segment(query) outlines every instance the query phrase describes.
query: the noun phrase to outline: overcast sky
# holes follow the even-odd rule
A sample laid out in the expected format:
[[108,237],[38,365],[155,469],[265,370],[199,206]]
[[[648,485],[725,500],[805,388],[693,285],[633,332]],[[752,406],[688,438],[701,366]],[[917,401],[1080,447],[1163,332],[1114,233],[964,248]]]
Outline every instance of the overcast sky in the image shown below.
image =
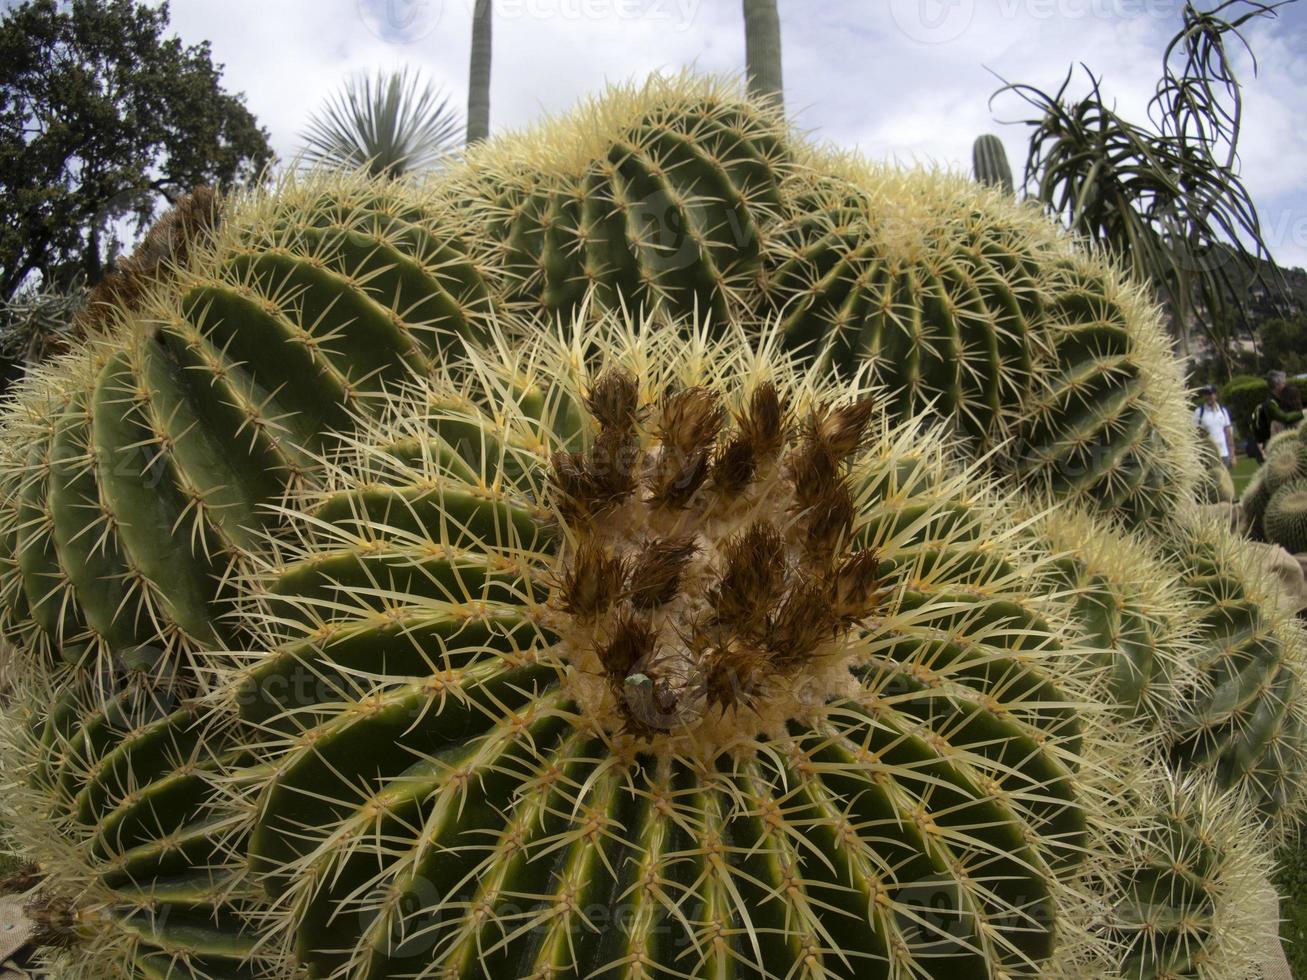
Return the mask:
[[[1000,77],[1053,90],[1071,65],[1083,61],[1104,78],[1104,87],[1127,117],[1139,119],[1158,77],[1161,48],[1179,23],[1180,0],[780,0],[787,107],[815,138],[858,149],[870,157],[969,169],[971,142],[979,132],[995,132],[1004,140],[1015,170],[1024,159],[1024,128],[999,122],[1023,117],[1023,104],[1011,95],[989,104]],[[408,65],[420,68],[465,106],[472,0],[172,0],[172,25],[187,43],[209,39],[229,90],[242,91],[282,157],[293,155],[306,118],[350,72]],[[687,66],[714,73],[741,72],[744,54],[741,0],[495,0],[492,129],[514,128],[566,107],[605,84]],[[1261,211],[1268,242],[1281,264],[1307,265],[1307,4],[1301,0],[1246,32],[1260,64],[1257,78],[1244,63],[1246,122],[1241,148],[1244,176]]]

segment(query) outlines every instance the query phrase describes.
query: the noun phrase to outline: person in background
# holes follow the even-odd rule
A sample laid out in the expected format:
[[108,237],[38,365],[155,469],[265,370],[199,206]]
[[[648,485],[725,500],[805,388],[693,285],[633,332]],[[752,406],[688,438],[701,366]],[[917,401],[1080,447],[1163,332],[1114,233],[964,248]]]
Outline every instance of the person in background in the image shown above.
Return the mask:
[[1274,370],[1268,373],[1267,377],[1269,392],[1263,404],[1263,411],[1269,423],[1270,438],[1300,423],[1304,416],[1302,409],[1285,409],[1286,400],[1290,405],[1297,394],[1296,389],[1291,392],[1287,382],[1287,376],[1284,371]]
[[1197,425],[1204,430],[1216,449],[1227,469],[1232,469],[1236,456],[1232,420],[1226,408],[1220,404],[1215,385],[1207,385],[1201,389],[1203,400],[1195,411],[1194,420]]
[[1299,388],[1293,383],[1286,383],[1277,399],[1286,413],[1301,412],[1304,406]]

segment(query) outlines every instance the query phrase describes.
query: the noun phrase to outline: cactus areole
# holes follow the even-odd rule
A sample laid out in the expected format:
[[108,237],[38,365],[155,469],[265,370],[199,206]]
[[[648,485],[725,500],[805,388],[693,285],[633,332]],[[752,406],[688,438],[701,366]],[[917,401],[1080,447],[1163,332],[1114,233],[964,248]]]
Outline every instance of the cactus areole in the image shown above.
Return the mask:
[[556,454],[552,480],[573,541],[557,603],[559,631],[576,671],[579,699],[632,732],[706,733],[720,727],[719,740],[740,727],[805,715],[837,693],[847,693],[850,676],[840,657],[843,635],[872,611],[877,601],[876,555],[852,544],[853,498],[844,471],[845,459],[858,450],[871,408],[868,400],[839,408],[813,408],[797,431],[773,385],[756,388],[739,418],[730,420],[716,393],[701,387],[663,393],[651,404],[641,405],[635,378],[614,372],[599,379],[586,402],[599,433],[590,451]]

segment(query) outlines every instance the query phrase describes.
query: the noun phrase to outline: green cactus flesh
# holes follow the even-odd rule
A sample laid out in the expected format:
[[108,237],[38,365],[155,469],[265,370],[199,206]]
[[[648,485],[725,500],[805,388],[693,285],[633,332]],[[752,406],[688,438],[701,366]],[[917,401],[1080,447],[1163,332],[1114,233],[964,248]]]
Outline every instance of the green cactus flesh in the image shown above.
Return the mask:
[[1076,509],[1063,508],[1043,516],[1035,525],[1036,535],[1053,556],[1054,582],[1070,595],[1084,637],[1101,652],[1107,700],[1120,706],[1123,717],[1140,719],[1151,728],[1164,726],[1179,693],[1188,687],[1187,668],[1192,657],[1185,600],[1172,588],[1173,573],[1146,540],[1125,534]]
[[981,183],[999,188],[1009,194],[1014,192],[1013,176],[1003,144],[999,138],[991,134],[983,134],[973,142],[973,172],[976,179]]
[[1061,267],[1048,306],[1050,341],[1054,356],[1035,370],[1040,387],[1023,406],[1026,421],[1018,429],[1011,463],[1019,479],[1039,481],[1058,496],[1090,502],[1138,524],[1169,516],[1187,494],[1190,464],[1179,464],[1180,452],[1192,453],[1191,425],[1185,423],[1179,376],[1166,339],[1132,308],[1140,299],[1101,270],[1077,260]]
[[[243,672],[237,701],[244,723],[261,737],[252,866],[278,902],[293,912],[296,953],[317,975],[387,978],[428,967],[456,976],[707,974],[883,976],[910,967],[931,976],[1029,974],[1054,952],[1060,875],[1075,875],[1087,831],[1078,754],[1084,750],[1083,723],[1039,663],[1061,659],[1037,605],[1009,586],[1012,575],[979,507],[948,507],[962,486],[926,460],[932,450],[888,445],[863,402],[828,408],[761,379],[735,390],[731,377],[691,377],[675,337],[617,359],[542,412],[528,382],[505,405],[502,386],[532,376],[516,364],[503,369],[496,420],[476,408],[443,405],[426,418],[481,431],[485,448],[471,477],[429,436],[409,445],[404,455],[364,446],[295,509],[302,514],[252,599],[251,616],[278,651]],[[537,365],[556,392],[569,392],[562,362]],[[595,928],[594,915],[623,913],[624,929]],[[704,363],[730,363],[729,348],[704,352]],[[874,643],[855,626],[869,617],[879,624]],[[589,419],[557,428],[584,401]]]
[[887,240],[879,226],[887,220],[881,203],[848,181],[828,181],[796,193],[795,217],[777,228],[770,247],[766,291],[792,349],[819,353],[848,377],[862,364],[871,365],[896,415],[906,419],[929,408],[940,417],[957,419],[968,433],[981,438],[1001,436],[1005,408],[1021,403],[1029,389],[1034,346],[1033,329],[1041,314],[1038,285],[1031,273],[1036,261],[1021,236],[981,213],[960,221],[954,214],[922,232],[911,248]]
[[1265,815],[1292,814],[1301,803],[1302,777],[1307,758],[1300,693],[1304,639],[1301,630],[1278,609],[1279,583],[1269,580],[1245,547],[1222,528],[1199,525],[1178,530],[1171,554],[1194,608],[1201,685],[1181,705],[1175,722],[1172,751],[1177,764],[1210,772],[1221,786],[1240,786]]
[[233,556],[258,542],[272,503],[314,466],[325,433],[345,428],[387,384],[428,372],[445,339],[476,335],[475,318],[488,311],[489,296],[474,267],[434,230],[414,223],[390,201],[324,195],[309,186],[229,222],[189,270],[179,270],[177,288],[158,292],[146,317],[97,345],[94,355],[66,370],[57,387],[40,380],[23,416],[10,423],[26,454],[5,467],[0,521],[14,547],[6,573],[6,630],[23,645],[75,660],[86,649],[104,653],[147,642],[212,644],[232,641],[219,620],[222,586]]
[[[619,95],[539,134],[480,147],[427,188],[316,180],[234,204],[218,229],[86,350],[30,377],[6,412],[0,456],[0,628],[15,647],[16,698],[3,723],[6,806],[57,891],[87,910],[66,976],[383,979],[417,976],[1015,977],[1113,975],[1130,940],[1101,916],[1122,809],[1153,780],[1147,737],[1121,713],[1164,727],[1166,694],[1186,682],[1171,640],[1179,613],[1153,566],[1039,541],[985,474],[1014,472],[1042,503],[1047,491],[1143,524],[1164,517],[1191,494],[1191,424],[1155,312],[1099,260],[1079,257],[1039,218],[967,182],[840,165],[796,143],[773,116],[709,87],[667,83]],[[1221,543],[1199,534],[1173,550],[1200,611],[1203,685],[1183,696],[1174,759],[1253,793],[1265,813],[1287,816],[1299,802],[1304,724],[1294,699],[1301,637]],[[979,443],[992,451],[962,470],[956,453]],[[829,356],[813,361],[789,356],[810,339]],[[933,405],[937,431],[910,421]]]
[[1257,914],[1256,895],[1270,867],[1267,842],[1243,823],[1237,804],[1217,797],[1207,787],[1189,780],[1166,784],[1155,797],[1138,801],[1137,825],[1120,847],[1114,930],[1128,951],[1117,975],[1142,980],[1211,980],[1239,974],[1263,943],[1276,941],[1276,924]]
[[1307,480],[1300,479],[1286,483],[1273,493],[1266,507],[1264,521],[1267,539],[1293,554],[1307,553]]
[[[756,277],[764,225],[780,209],[779,183],[789,163],[785,124],[771,112],[706,89],[663,92],[661,98],[611,96],[595,120],[583,118],[580,132],[564,124],[551,145],[562,158],[540,168],[538,150],[527,151],[537,164],[524,169],[514,159],[500,165],[506,149],[492,145],[482,157],[474,156],[468,191],[482,201],[490,263],[503,271],[511,298],[554,314],[572,315],[590,297],[600,309],[664,310],[677,315],[711,316],[724,323],[737,315],[738,296]],[[592,157],[577,156],[575,142],[591,147]],[[463,192],[456,178],[455,197]]]

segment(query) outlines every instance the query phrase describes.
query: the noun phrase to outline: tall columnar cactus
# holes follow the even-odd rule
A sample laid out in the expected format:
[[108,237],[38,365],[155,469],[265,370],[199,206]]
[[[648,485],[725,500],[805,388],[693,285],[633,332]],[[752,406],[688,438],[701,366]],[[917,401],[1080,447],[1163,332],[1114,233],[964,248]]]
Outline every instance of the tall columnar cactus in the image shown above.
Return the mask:
[[999,138],[991,134],[982,134],[973,143],[973,172],[976,180],[983,184],[995,187],[1009,194],[1014,194],[1013,174],[1003,144]]
[[1301,694],[1307,662],[1307,633],[1279,607],[1280,584],[1269,577],[1248,545],[1220,525],[1196,520],[1173,529],[1168,555],[1194,608],[1200,684],[1192,695],[1180,703],[1171,737],[1173,758],[1181,768],[1204,770],[1222,787],[1236,787],[1247,794],[1271,822],[1292,821],[1302,805],[1304,790],[1303,773],[1307,771],[1307,712]]

